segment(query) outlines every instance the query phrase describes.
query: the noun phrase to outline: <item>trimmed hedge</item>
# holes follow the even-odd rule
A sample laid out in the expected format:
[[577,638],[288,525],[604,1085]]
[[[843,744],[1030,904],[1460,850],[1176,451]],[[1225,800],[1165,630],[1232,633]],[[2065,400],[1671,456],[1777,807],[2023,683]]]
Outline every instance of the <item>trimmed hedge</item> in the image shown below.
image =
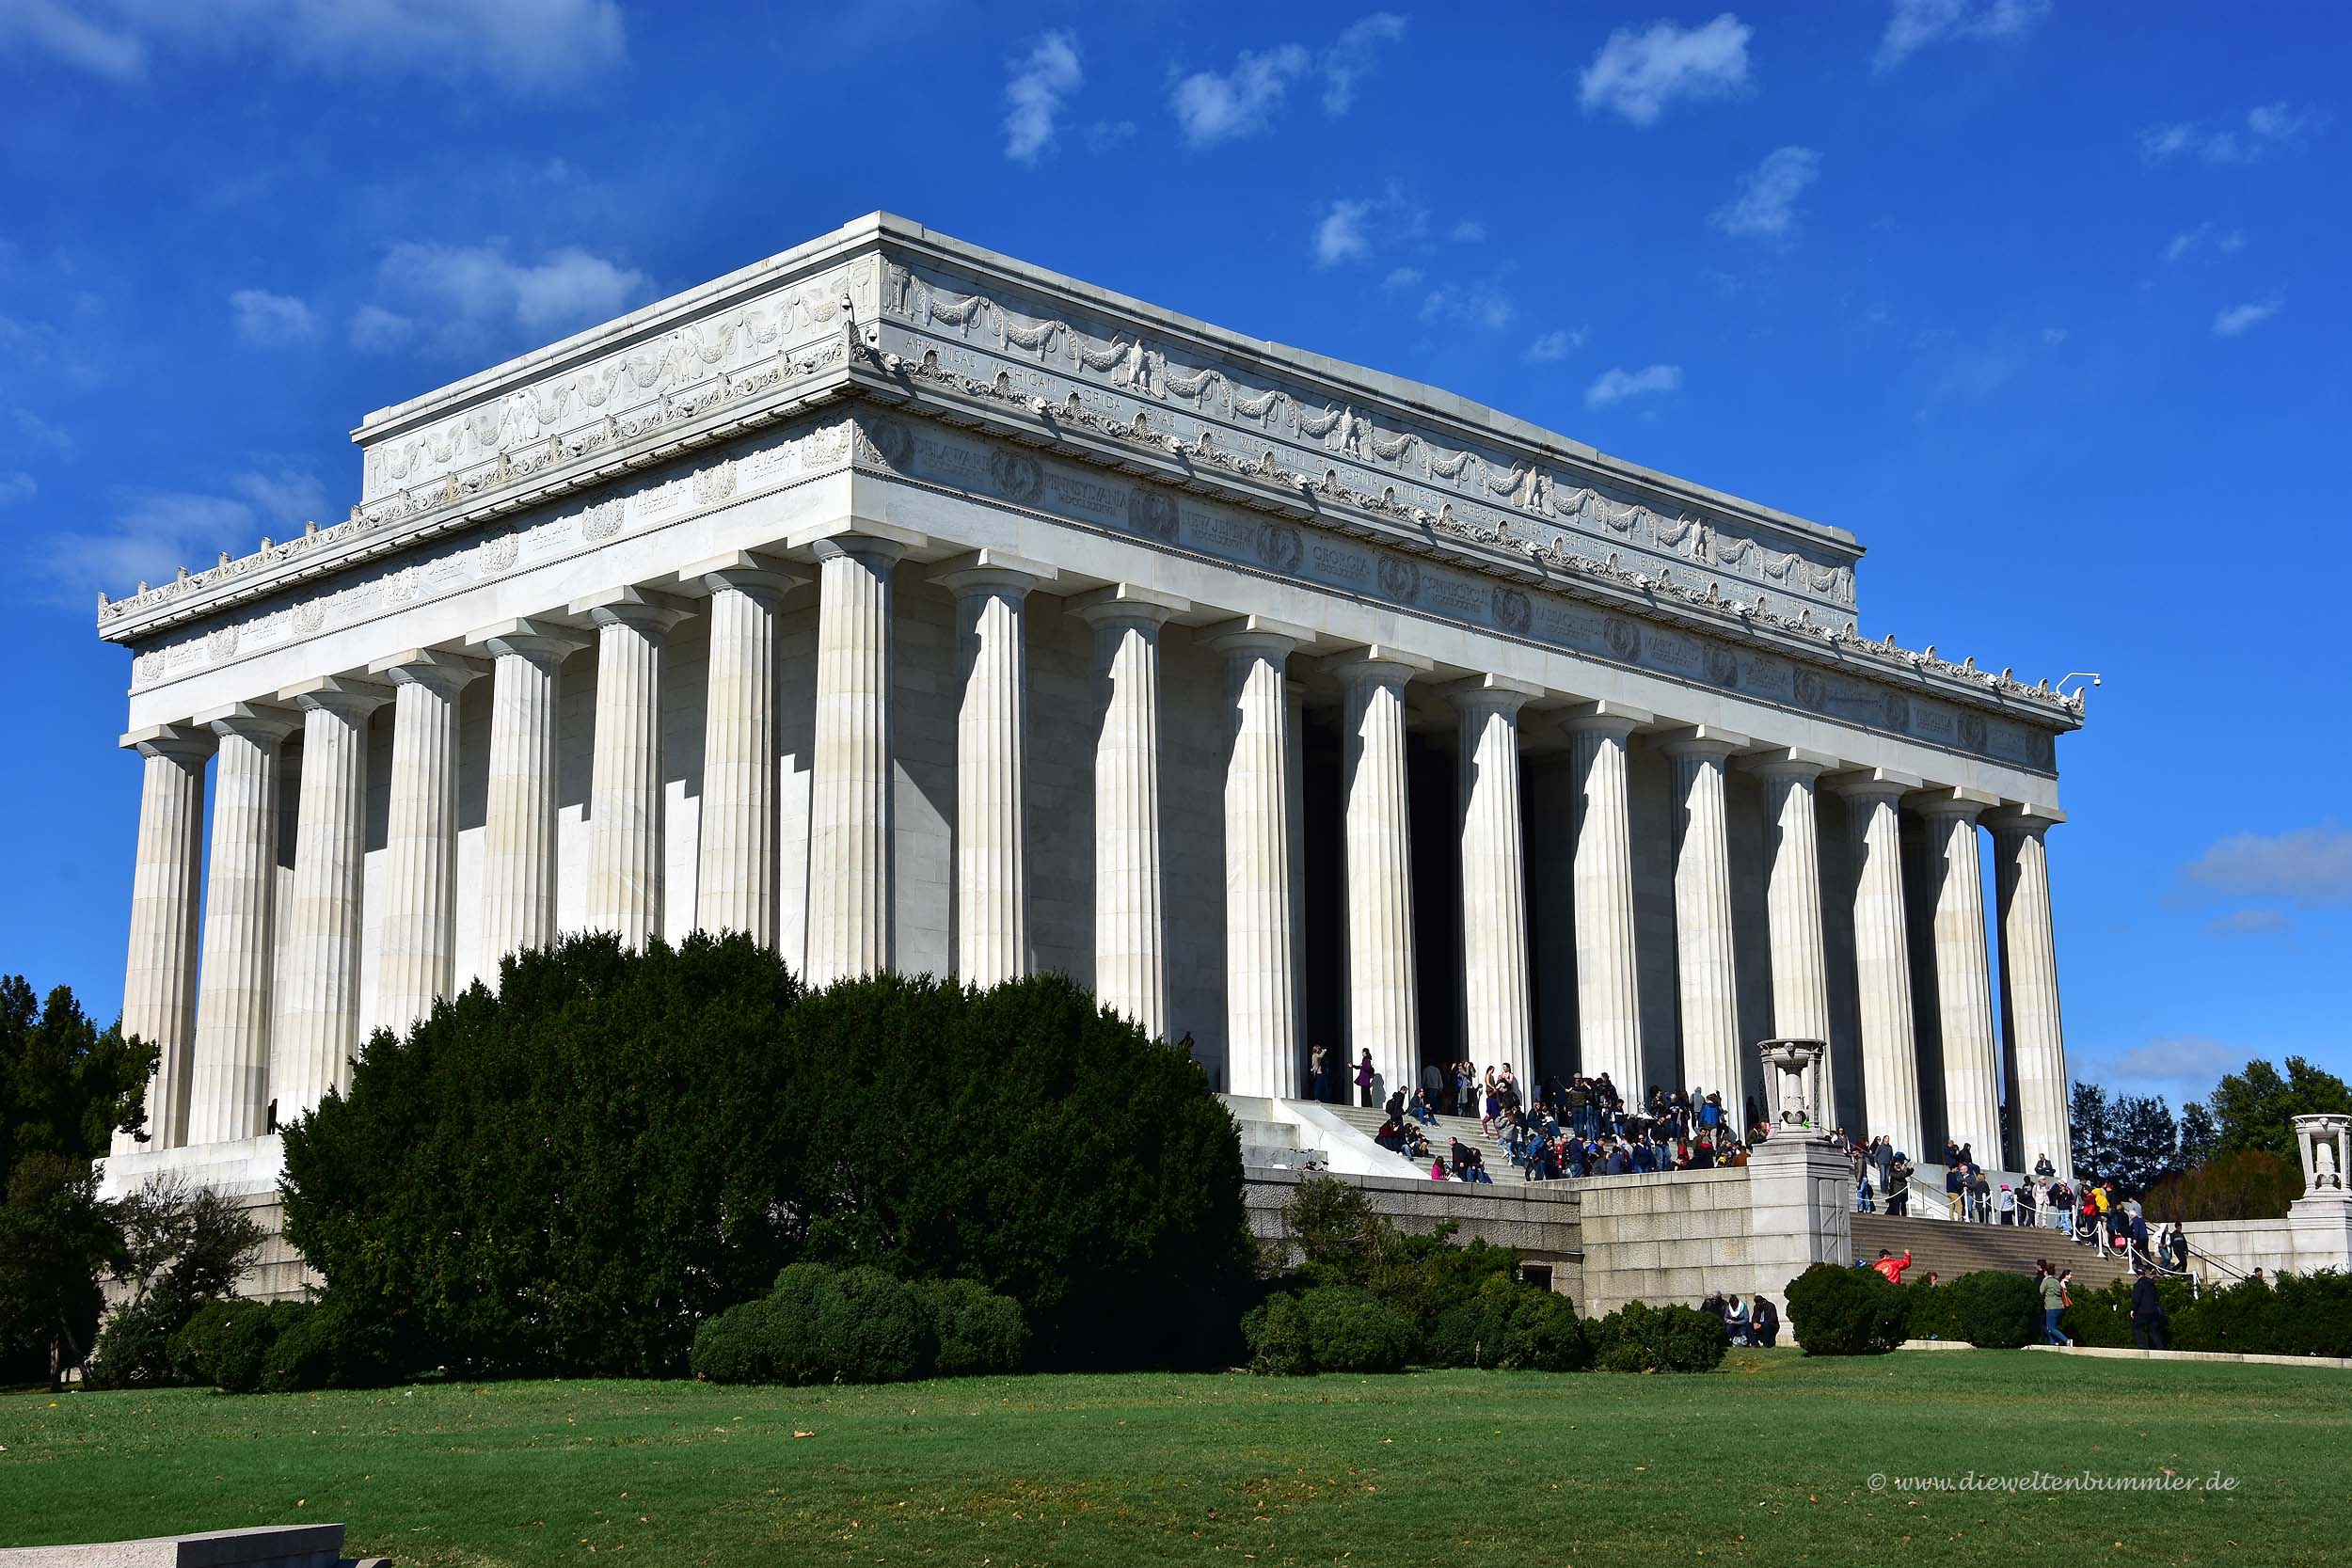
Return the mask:
[[1962,1275],[1949,1286],[1958,1337],[1979,1349],[2016,1349],[2042,1339],[2042,1306],[2040,1291],[2033,1277],[1998,1271],[1978,1271]]
[[1655,1308],[1636,1300],[1602,1319],[1591,1333],[1600,1370],[1630,1373],[1710,1371],[1720,1365],[1728,1351],[1729,1339],[1722,1319],[1699,1309],[1676,1304]]
[[690,1360],[694,1376],[713,1383],[861,1384],[1014,1370],[1027,1353],[1028,1331],[1018,1304],[967,1279],[910,1284],[871,1267],[836,1270],[817,1263],[797,1263],[781,1271],[770,1294],[716,1314],[697,1327]]
[[1910,1304],[1903,1291],[1874,1269],[1847,1267],[1826,1262],[1812,1265],[1788,1285],[1789,1326],[1807,1355],[1848,1355],[1884,1354],[1897,1348],[1908,1333]]
[[1299,1295],[1299,1307],[1306,1323],[1310,1350],[1316,1370],[1336,1372],[1392,1372],[1402,1370],[1414,1350],[1415,1337],[1412,1318],[1368,1291],[1346,1286],[1323,1286],[1304,1291]]
[[1953,1291],[1949,1286],[1931,1287],[1921,1282],[1899,1286],[1907,1305],[1907,1338],[1961,1342],[1964,1338],[1960,1329]]
[[[2308,1275],[2281,1275],[2272,1283],[2239,1282],[2192,1298],[2185,1281],[2167,1278],[2157,1283],[2168,1349],[2287,1355],[2352,1356],[2352,1276],[2332,1270]],[[2095,1291],[2074,1291],[2074,1304],[2061,1319],[2062,1331],[2082,1345],[2127,1348],[2133,1345],[2130,1318],[2131,1279],[2122,1279]]]

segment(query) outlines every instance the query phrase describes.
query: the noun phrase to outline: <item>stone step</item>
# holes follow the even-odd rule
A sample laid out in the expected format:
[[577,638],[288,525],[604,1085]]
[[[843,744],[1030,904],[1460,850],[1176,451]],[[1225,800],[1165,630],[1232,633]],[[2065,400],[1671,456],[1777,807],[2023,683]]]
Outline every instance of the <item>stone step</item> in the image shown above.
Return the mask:
[[1899,1257],[1908,1251],[1915,1260],[1904,1280],[1916,1284],[1931,1270],[1946,1284],[1963,1274],[1990,1269],[2030,1275],[2037,1259],[2047,1259],[2055,1266],[2072,1268],[2084,1290],[2094,1290],[2128,1275],[2128,1268],[2111,1256],[2103,1259],[2093,1248],[2074,1243],[2066,1234],[2045,1228],[1963,1223],[1916,1215],[1856,1214],[1852,1216],[1855,1251],[1866,1261],[1875,1260],[1882,1247]]
[[[1479,1149],[1489,1173],[1498,1182],[1519,1176],[1499,1139],[1481,1131],[1477,1117],[1440,1116],[1436,1126],[1425,1130],[1435,1150],[1446,1150],[1449,1139],[1457,1139]],[[1379,1107],[1367,1108],[1354,1105],[1327,1104],[1326,1108],[1370,1138],[1386,1119],[1386,1113]]]

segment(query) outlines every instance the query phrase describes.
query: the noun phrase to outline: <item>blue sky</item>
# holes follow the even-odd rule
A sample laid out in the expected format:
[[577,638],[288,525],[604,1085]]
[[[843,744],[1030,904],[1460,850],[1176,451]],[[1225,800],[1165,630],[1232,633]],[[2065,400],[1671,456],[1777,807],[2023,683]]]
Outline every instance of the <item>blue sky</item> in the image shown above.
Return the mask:
[[346,512],[359,477],[346,432],[367,412],[879,209],[1230,325],[1446,386],[1616,452],[1859,533],[1863,630],[2038,677],[2099,670],[2087,730],[2060,746],[2068,824],[2051,841],[2069,1042],[2076,1072],[2182,1098],[2250,1055],[2298,1053],[2352,1072],[2341,999],[2352,929],[2352,817],[2340,582],[2352,431],[2346,16],[2325,5],[2131,8],[2000,0],[1682,10],[1613,5],[1434,10],[1169,4],[1018,8],[911,0],[770,9],[533,0],[0,0],[0,520],[15,646],[12,741],[0,770],[8,897],[0,900],[0,965],[118,1008],[138,768],[116,751],[129,659],[93,636],[93,597]]

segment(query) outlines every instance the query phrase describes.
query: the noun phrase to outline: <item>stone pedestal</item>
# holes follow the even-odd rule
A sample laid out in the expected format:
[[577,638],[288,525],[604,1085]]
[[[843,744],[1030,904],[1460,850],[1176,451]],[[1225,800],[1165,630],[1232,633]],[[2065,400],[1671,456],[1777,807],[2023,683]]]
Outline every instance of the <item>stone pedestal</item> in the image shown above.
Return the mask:
[[1775,1300],[1787,1323],[1787,1283],[1817,1262],[1851,1267],[1853,1260],[1851,1165],[1844,1152],[1816,1137],[1775,1135],[1754,1148],[1747,1168],[1751,1212],[1751,1255],[1757,1287]]

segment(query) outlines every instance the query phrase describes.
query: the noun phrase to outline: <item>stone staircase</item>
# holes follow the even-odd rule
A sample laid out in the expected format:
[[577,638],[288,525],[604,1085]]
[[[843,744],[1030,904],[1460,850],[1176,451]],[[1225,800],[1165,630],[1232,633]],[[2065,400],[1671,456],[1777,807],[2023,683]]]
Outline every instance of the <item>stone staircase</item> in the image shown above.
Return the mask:
[[2071,1267],[2083,1290],[2095,1290],[2129,1275],[2126,1266],[2111,1255],[2103,1260],[2092,1247],[2081,1245],[2054,1229],[1962,1223],[1915,1215],[1854,1214],[1851,1222],[1856,1253],[1866,1261],[1875,1260],[1882,1247],[1899,1258],[1907,1250],[1914,1259],[1904,1282],[1918,1283],[1932,1270],[1946,1285],[1965,1273],[1993,1270],[2030,1275],[2037,1259],[2046,1259],[2057,1267]]
[[[1521,1181],[1521,1172],[1514,1166],[1499,1139],[1481,1132],[1477,1116],[1439,1116],[1437,1126],[1424,1130],[1437,1155],[1448,1152],[1450,1137],[1479,1149],[1490,1177],[1498,1183]],[[1386,1120],[1385,1111],[1378,1107],[1365,1108],[1351,1104],[1327,1103],[1326,1108],[1370,1139]],[[1397,1156],[1398,1170],[1427,1177],[1427,1164],[1417,1166]]]

